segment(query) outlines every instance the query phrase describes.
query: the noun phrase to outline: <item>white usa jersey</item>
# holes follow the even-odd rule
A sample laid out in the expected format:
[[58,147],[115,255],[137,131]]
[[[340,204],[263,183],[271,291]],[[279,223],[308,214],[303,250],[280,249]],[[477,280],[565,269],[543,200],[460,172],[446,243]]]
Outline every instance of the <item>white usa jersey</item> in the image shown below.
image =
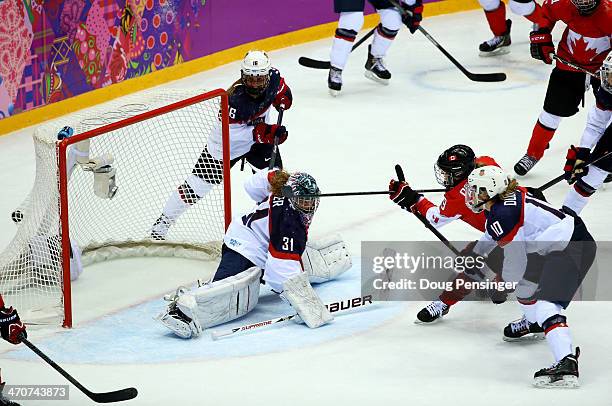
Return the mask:
[[523,278],[527,263],[527,253],[534,253],[545,255],[551,252],[564,250],[571,239],[574,229],[574,218],[551,206],[547,203],[531,196],[524,189],[520,188],[515,193],[504,199],[496,202],[486,214],[486,231],[474,250],[479,253],[478,246],[488,245],[491,250],[490,240],[496,241],[504,250],[504,261],[502,277],[505,281],[518,282]]
[[299,212],[294,209],[287,198],[270,195],[268,177],[273,172],[260,171],[247,180],[245,184],[245,189],[250,196],[259,202],[251,212],[234,218],[231,223],[224,238],[224,243],[231,249],[239,253],[264,270],[264,279],[274,291],[281,292],[284,281],[302,272],[301,257],[305,249],[307,240],[307,229]]

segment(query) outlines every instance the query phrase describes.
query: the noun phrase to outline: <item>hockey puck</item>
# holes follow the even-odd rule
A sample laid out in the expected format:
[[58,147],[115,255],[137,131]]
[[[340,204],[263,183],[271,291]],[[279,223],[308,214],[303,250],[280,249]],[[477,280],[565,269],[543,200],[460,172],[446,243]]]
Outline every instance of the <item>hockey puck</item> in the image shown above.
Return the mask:
[[11,218],[14,223],[20,223],[23,219],[23,213],[18,209],[11,213]]

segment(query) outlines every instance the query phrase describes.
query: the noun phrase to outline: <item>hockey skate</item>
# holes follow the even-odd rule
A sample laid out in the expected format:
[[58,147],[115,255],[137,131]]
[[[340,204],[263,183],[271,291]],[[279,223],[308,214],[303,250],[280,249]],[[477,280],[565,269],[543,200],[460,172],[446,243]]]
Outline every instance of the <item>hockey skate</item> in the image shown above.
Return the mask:
[[448,313],[450,307],[441,301],[439,300],[435,300],[420,311],[417,315],[417,320],[415,320],[415,324],[430,324],[439,321],[442,317]]
[[336,97],[341,90],[342,86],[342,70],[332,66],[329,71],[328,80],[328,86],[330,95]]
[[522,176],[526,175],[540,160],[525,154],[514,166],[514,171],[517,175]]
[[491,39],[484,42],[479,45],[479,55],[483,57],[494,56],[506,54],[510,52],[509,46],[511,45],[510,28],[511,30],[512,21],[508,19],[506,22],[506,32],[500,36],[495,36]]
[[543,339],[545,338],[543,329],[536,323],[530,323],[524,316],[521,319],[511,322],[504,328],[503,335],[503,340],[509,342],[523,341]]
[[365,77],[370,79],[381,84],[388,85],[391,75],[384,65],[383,59],[375,57],[371,54],[371,44],[368,48],[368,58],[365,65]]
[[534,375],[533,386],[540,388],[577,388],[580,386],[578,378],[579,377],[578,364],[578,358],[580,354],[580,348],[576,346],[576,353],[568,355],[548,368],[544,368],[538,371]]

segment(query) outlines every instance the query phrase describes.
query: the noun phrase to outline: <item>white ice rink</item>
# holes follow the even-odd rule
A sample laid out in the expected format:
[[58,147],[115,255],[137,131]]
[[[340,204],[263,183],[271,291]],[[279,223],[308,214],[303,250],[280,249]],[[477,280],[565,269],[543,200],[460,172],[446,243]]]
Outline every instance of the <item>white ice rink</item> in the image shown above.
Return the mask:
[[[607,321],[612,307],[608,302],[573,303],[567,312],[575,343],[581,346],[581,390],[538,390],[531,387],[532,372],[553,363],[546,343],[511,344],[501,341],[502,327],[521,315],[517,304],[458,303],[441,323],[430,326],[414,325],[415,314],[426,303],[389,304],[338,318],[333,324],[314,331],[298,325],[214,342],[207,336],[189,342],[173,338],[150,318],[164,306],[159,297],[180,285],[209,275],[215,265],[182,259],[146,259],[116,260],[88,267],[73,286],[75,329],[30,330],[30,339],[93,391],[108,391],[134,385],[140,393],[132,405],[474,405],[611,405],[612,329]],[[368,47],[359,47],[351,56],[344,75],[344,89],[337,99],[327,95],[327,73],[298,66],[299,56],[328,59],[330,38],[270,53],[272,58],[293,90],[294,104],[283,120],[291,135],[281,149],[286,169],[311,172],[324,192],[385,190],[397,164],[401,163],[411,184],[423,188],[436,187],[432,164],[442,150],[456,143],[470,144],[479,155],[491,155],[508,170],[523,155],[543,101],[550,67],[529,57],[529,22],[513,15],[512,53],[496,58],[479,58],[476,45],[491,36],[481,10],[425,19],[423,26],[469,69],[478,72],[507,72],[508,80],[502,83],[471,83],[423,36],[402,30],[386,58],[393,77],[387,88],[362,77]],[[310,230],[313,237],[340,232],[351,246],[356,267],[339,281],[320,286],[323,298],[341,298],[358,291],[360,242],[375,240],[430,240],[436,238],[414,218],[382,196],[323,199]],[[35,163],[30,128],[0,138],[0,249],[8,244],[15,230],[9,215],[27,194],[33,182]],[[65,384],[64,379],[26,349],[0,342],[2,377],[11,384]],[[538,187],[561,172],[567,147],[579,140],[587,116],[584,108],[577,116],[564,120],[543,160],[522,183]],[[582,214],[596,241],[612,240],[610,190],[597,193]],[[170,84],[166,86],[214,88],[227,87],[240,75],[238,62]],[[247,172],[232,171],[234,214],[252,207],[241,186]],[[450,240],[473,240],[480,235],[460,221],[441,229]],[[278,315],[278,299],[266,294],[255,320]],[[563,182],[547,191],[547,199],[559,207],[569,187]],[[91,405],[91,401],[71,386],[69,405]],[[594,101],[590,93],[585,100],[589,107]],[[45,403],[22,401],[25,406]]]

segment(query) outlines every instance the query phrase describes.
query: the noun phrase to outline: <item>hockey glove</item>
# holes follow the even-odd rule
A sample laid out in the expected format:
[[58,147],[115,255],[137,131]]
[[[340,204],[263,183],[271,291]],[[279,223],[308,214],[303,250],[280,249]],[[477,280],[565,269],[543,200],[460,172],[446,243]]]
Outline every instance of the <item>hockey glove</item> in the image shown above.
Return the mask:
[[566,162],[564,168],[565,178],[569,184],[572,184],[580,178],[584,176],[588,173],[588,169],[587,162],[590,157],[590,151],[588,148],[580,147],[576,147],[572,145],[568,150],[566,157]]
[[412,207],[418,202],[422,195],[414,191],[406,182],[402,181],[398,181],[391,179],[389,186],[390,198],[393,202],[397,204],[402,208],[406,210],[412,210]]
[[550,29],[545,28],[541,28],[536,31],[530,32],[530,48],[531,56],[535,59],[541,60],[548,64],[552,64],[552,59],[551,54],[555,54],[555,49],[554,45],[552,41],[552,37]]
[[282,144],[288,138],[288,133],[285,126],[279,126],[275,124],[271,125],[264,123],[259,123],[254,127],[253,132],[253,141],[257,143],[266,144],[274,144],[275,137],[279,137],[279,144]]
[[402,2],[402,8],[407,12],[402,14],[402,21],[413,35],[416,32],[422,20],[423,5],[422,0],[416,0],[415,4],[411,5],[406,4]]
[[0,310],[0,332],[3,339],[13,344],[19,344],[21,341],[19,337],[22,333],[27,339],[27,334],[25,325],[21,321],[16,310],[12,307],[8,308],[2,307]]
[[292,103],[292,93],[290,88],[285,82],[284,78],[280,78],[279,89],[274,100],[272,104],[279,111],[281,107],[285,110],[287,110],[291,107]]

